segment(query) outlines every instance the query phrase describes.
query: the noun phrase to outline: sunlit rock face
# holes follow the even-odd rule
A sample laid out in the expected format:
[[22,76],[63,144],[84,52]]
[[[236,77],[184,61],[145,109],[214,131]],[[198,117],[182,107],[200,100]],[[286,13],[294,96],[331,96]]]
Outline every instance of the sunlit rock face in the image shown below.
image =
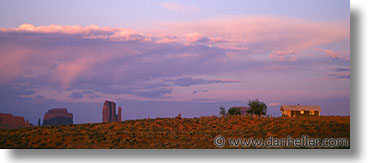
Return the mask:
[[103,108],[103,122],[117,122],[118,120],[118,116],[116,114],[116,104],[114,102],[106,100],[104,103]]
[[122,108],[123,107],[119,106],[118,111],[118,121],[121,122],[122,120]]
[[24,117],[16,116],[11,115],[13,114],[0,113],[0,128],[4,129],[5,128],[18,128],[31,126],[33,125],[29,123],[27,119],[27,121],[25,121]]
[[103,107],[103,111],[102,115],[103,119],[103,122],[118,122],[122,121],[122,108],[120,105],[118,109],[118,114],[116,114],[116,104],[112,101],[105,100]]
[[44,118],[43,125],[68,125],[73,124],[73,115],[72,113],[68,113],[66,108],[56,108],[49,110],[46,114],[45,112]]

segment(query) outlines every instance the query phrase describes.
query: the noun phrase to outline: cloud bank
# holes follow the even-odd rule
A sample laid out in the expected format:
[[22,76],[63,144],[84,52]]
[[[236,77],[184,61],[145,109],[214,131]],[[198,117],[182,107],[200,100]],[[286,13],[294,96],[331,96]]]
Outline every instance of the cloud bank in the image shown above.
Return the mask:
[[[205,99],[242,100],[254,97],[262,97],[278,101],[276,95],[284,94],[292,98],[303,97],[314,94],[309,90],[320,91],[316,88],[312,88],[312,85],[328,86],[328,90],[320,93],[321,97],[333,94],[337,96],[349,94],[348,88],[342,87],[351,74],[344,72],[338,72],[349,68],[349,61],[350,53],[346,53],[348,49],[334,48],[350,40],[349,26],[341,22],[317,22],[281,17],[259,16],[257,17],[234,17],[220,18],[191,22],[177,22],[171,23],[170,28],[166,28],[164,23],[159,29],[148,32],[140,32],[133,29],[91,26],[71,26],[61,25],[35,26],[31,24],[23,24],[16,28],[0,28],[0,86],[22,86],[26,91],[22,93],[18,92],[16,96],[29,98],[44,97],[56,100],[67,101],[100,101],[104,99],[148,100],[180,101]],[[298,93],[286,93],[281,90],[288,87],[285,82],[314,81],[310,83],[304,83],[295,88]],[[164,5],[174,11],[194,10],[194,9],[171,5]],[[331,80],[319,81],[323,78]],[[343,92],[337,89],[344,88]]]

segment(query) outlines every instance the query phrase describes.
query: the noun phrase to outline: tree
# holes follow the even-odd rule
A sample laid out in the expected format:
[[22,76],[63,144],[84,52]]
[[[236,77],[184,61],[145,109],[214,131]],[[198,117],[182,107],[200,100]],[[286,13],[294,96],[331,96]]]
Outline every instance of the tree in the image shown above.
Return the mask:
[[238,108],[234,108],[232,107],[228,109],[228,113],[226,114],[231,115],[240,115],[241,113],[240,114],[240,109]]
[[221,105],[219,114],[223,117],[227,116],[226,115],[226,108],[222,106]]
[[260,101],[257,99],[253,101],[248,101],[248,105],[250,108],[247,112],[248,114],[261,115],[266,115],[267,111],[267,106],[264,102]]

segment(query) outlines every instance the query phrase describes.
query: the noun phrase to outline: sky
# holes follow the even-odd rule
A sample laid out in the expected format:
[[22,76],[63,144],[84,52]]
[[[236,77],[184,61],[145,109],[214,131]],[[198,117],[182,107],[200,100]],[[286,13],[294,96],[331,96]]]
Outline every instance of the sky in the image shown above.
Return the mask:
[[147,0],[139,1],[10,1],[0,0],[0,112],[24,117],[34,124],[50,109],[64,107],[74,114],[74,123],[102,122],[102,108],[104,100],[112,100],[123,107],[123,120],[162,117],[174,117],[180,113],[184,117],[194,117],[218,115],[219,107],[244,106],[250,100],[258,99],[267,103],[269,116],[281,116],[280,105],[321,105],[321,115],[350,115],[350,8],[348,0],[280,0],[176,1]]

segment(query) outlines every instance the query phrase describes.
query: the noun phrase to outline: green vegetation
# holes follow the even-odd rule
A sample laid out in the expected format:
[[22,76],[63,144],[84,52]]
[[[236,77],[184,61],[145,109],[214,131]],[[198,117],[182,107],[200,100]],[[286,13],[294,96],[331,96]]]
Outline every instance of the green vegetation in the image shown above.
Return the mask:
[[241,113],[240,114],[240,109],[238,108],[234,108],[232,107],[228,109],[228,113],[227,114],[231,116],[234,115],[240,115]]
[[221,105],[219,114],[223,117],[227,116],[226,115],[226,108],[222,106]]
[[247,112],[247,113],[255,115],[266,115],[267,111],[267,106],[264,102],[260,101],[257,99],[253,101],[249,101],[248,104],[248,105],[250,108]]

